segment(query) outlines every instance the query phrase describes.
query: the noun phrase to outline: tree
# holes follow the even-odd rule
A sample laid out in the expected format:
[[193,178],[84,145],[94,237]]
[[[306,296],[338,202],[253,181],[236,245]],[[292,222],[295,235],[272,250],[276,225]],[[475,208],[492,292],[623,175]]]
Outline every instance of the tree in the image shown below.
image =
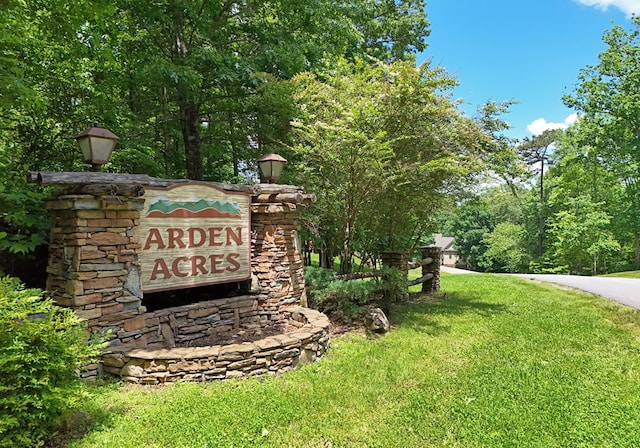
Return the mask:
[[11,122],[20,122],[26,139],[37,126],[41,133],[31,138],[50,151],[37,147],[38,155],[54,161],[51,146],[64,146],[58,154],[68,167],[76,161],[70,142],[60,142],[97,122],[122,136],[119,149],[114,156],[114,164],[122,164],[129,171],[198,179],[239,180],[243,168],[273,142],[284,138],[288,128],[281,126],[265,134],[271,117],[260,100],[260,88],[270,76],[282,80],[304,71],[321,72],[332,66],[332,61],[348,53],[353,58],[366,55],[399,59],[424,48],[428,28],[423,1],[358,0],[347,4],[328,0],[274,0],[246,3],[168,0],[151,3],[126,0],[79,1],[69,4],[56,0],[44,3],[30,0],[23,2],[5,2],[0,10],[2,21],[3,66],[0,73],[6,81],[0,88],[0,107],[12,134],[19,129]]
[[[295,154],[291,159],[297,172],[297,181],[318,194],[319,198],[312,227],[323,233],[322,246],[330,255],[339,251],[341,258],[341,273],[347,273],[351,271],[352,249],[355,226],[362,208],[374,190],[383,189],[388,180],[385,172],[391,161],[392,154],[382,132],[368,129],[367,123],[373,121],[378,113],[373,102],[374,98],[375,84],[369,82],[366,76],[349,74],[352,67],[344,60],[337,68],[337,75],[323,82],[310,74],[300,75],[293,79],[297,89],[296,98],[304,112],[293,124],[295,134],[299,143],[294,148]],[[366,70],[366,63],[359,66]],[[328,238],[333,233],[336,238]]]
[[375,66],[360,60],[355,66],[343,61],[337,65],[333,74],[322,79],[312,75],[300,75],[294,79],[297,102],[300,106],[299,118],[294,122],[294,135],[297,140],[290,158],[295,180],[321,195],[315,207],[313,228],[318,229],[325,249],[340,252],[342,272],[350,272],[353,247],[358,247],[362,256],[379,253],[381,240],[387,248],[406,250],[418,239],[440,199],[453,183],[479,168],[474,152],[474,144],[485,136],[472,121],[458,115],[454,105],[438,92],[452,87],[452,81],[445,73],[426,64],[417,68],[410,63],[399,61],[389,64],[378,62]]
[[508,272],[513,273],[526,271],[528,267],[530,258],[526,251],[524,242],[525,234],[525,230],[523,225],[509,222],[499,222],[492,231],[484,235],[483,241],[486,245],[487,249],[484,255],[483,263],[487,270],[494,272]]
[[412,59],[413,54],[424,50],[427,46],[426,39],[430,35],[429,23],[425,14],[426,4],[425,0],[377,0],[373,1],[359,1],[351,2],[351,8],[347,10],[357,29],[361,34],[363,38],[351,54],[357,56],[368,55],[382,61],[390,62],[398,60]]
[[531,139],[527,138],[517,147],[526,164],[532,166],[539,164],[539,167],[533,169],[534,173],[538,174],[539,193],[538,197],[539,203],[537,236],[538,235],[538,248],[537,256],[542,257],[544,250],[545,220],[545,194],[544,185],[545,165],[549,163],[551,157],[551,153],[558,136],[558,130],[545,130],[542,134],[535,136]]
[[372,54],[380,57],[401,59],[424,47],[429,28],[422,1],[359,0],[345,3],[326,0],[274,0],[255,2],[222,2],[166,0],[150,3],[127,0],[73,1],[6,1],[0,7],[0,46],[3,52],[0,67],[0,172],[6,187],[12,189],[8,211],[0,219],[0,250],[14,252],[31,251],[37,242],[45,239],[47,225],[39,212],[23,219],[36,187],[24,185],[25,170],[75,171],[84,169],[73,136],[96,123],[120,135],[119,144],[105,170],[146,174],[161,177],[243,182],[252,177],[257,157],[288,137],[293,110],[290,89],[264,89],[265,84],[286,79],[305,70],[317,73],[332,69],[333,61],[347,54],[353,59]]
[[555,256],[559,265],[565,265],[570,274],[583,274],[588,272],[596,274],[606,268],[606,259],[621,249],[619,245],[608,228],[610,221],[610,216],[599,208],[599,204],[590,202],[588,198],[580,197],[571,200],[571,207],[556,214],[551,225],[551,232],[555,239],[554,244]]
[[485,202],[477,198],[465,202],[456,208],[453,218],[447,224],[445,229],[447,233],[454,236],[455,240],[455,246],[461,258],[466,260],[467,266],[473,270],[485,270],[488,264],[485,255],[488,249],[485,236],[493,231],[495,225],[491,214]]
[[582,146],[591,148],[608,170],[615,174],[619,181],[625,188],[626,215],[633,218],[628,220],[629,232],[633,235],[636,266],[640,269],[640,222],[636,219],[640,212],[640,197],[639,193],[640,168],[640,18],[633,18],[634,29],[628,31],[617,25],[604,35],[604,41],[608,48],[598,56],[599,62],[595,65],[585,67],[580,73],[574,93],[564,97],[564,103],[580,112],[579,139]]
[[515,140],[505,135],[504,131],[508,130],[510,126],[503,116],[508,113],[511,106],[515,104],[515,101],[504,101],[500,102],[488,101],[477,109],[474,120],[484,133],[489,137],[482,142],[482,150],[479,154],[489,170],[483,173],[484,177],[488,175],[491,179],[497,178],[511,188],[512,192],[516,195],[518,181],[523,175],[525,170],[518,153],[515,149]]

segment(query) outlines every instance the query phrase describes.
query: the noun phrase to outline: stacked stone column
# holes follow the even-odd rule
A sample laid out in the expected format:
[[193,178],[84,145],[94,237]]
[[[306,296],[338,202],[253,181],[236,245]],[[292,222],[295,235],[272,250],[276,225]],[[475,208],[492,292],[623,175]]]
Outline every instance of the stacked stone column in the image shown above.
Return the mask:
[[[141,247],[138,241],[137,228],[144,199],[135,197],[83,194],[63,194],[46,201],[45,206],[49,211],[52,222],[50,238],[47,289],[54,301],[60,305],[73,308],[80,317],[86,319],[91,331],[111,330],[115,339],[125,320],[131,319],[147,311],[141,305],[142,294],[137,263]],[[95,375],[90,366],[88,376]]]
[[297,205],[293,203],[277,203],[255,203],[251,204],[252,220],[252,235],[251,239],[252,249],[252,274],[253,280],[252,289],[258,291],[258,310],[262,322],[278,324],[284,321],[284,317],[281,312],[281,306],[291,304],[298,304],[305,300],[304,265],[298,231],[300,227],[297,221],[298,217]]
[[422,292],[436,292],[440,290],[440,263],[442,251],[441,247],[430,245],[432,246],[425,246],[421,247],[421,253],[423,260],[429,258],[433,261],[427,264],[422,263],[422,274],[423,276],[429,273],[433,274],[433,277],[422,284]]
[[383,266],[393,267],[397,269],[406,275],[408,274],[408,254],[405,252],[381,252],[381,261]]

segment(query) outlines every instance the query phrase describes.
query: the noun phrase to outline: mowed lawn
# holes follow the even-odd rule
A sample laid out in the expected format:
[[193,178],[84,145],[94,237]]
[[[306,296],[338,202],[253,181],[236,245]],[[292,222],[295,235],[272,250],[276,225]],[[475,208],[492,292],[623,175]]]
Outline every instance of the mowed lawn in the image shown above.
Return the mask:
[[393,330],[382,338],[369,338],[359,333],[335,338],[331,350],[321,361],[285,375],[205,384],[180,384],[154,388],[122,385],[98,386],[97,396],[85,403],[87,418],[95,422],[91,432],[70,446],[79,447],[393,447],[640,447],[640,313],[599,298],[507,276],[491,275],[443,275],[441,294],[423,302],[400,305],[391,315]]
[[629,271],[625,272],[621,272],[612,274],[608,274],[602,276],[606,277],[610,277],[631,278],[640,278],[640,271]]

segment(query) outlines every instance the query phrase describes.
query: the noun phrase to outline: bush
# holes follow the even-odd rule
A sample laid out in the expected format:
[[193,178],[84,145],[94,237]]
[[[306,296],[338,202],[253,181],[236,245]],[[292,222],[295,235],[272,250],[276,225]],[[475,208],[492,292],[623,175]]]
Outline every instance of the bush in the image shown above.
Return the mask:
[[0,282],[0,447],[21,447],[40,446],[58,418],[79,401],[85,390],[75,371],[98,355],[103,341],[96,338],[89,340],[87,331],[83,327],[81,321],[72,310],[56,306],[50,299],[44,299],[40,290],[24,288],[16,278],[4,277]]
[[382,279],[380,287],[381,297],[380,306],[385,313],[389,313],[392,304],[397,303],[408,295],[407,276],[402,272],[396,268],[390,267],[382,267]]
[[335,272],[330,269],[320,268],[312,266],[306,266],[304,269],[305,276],[305,280],[306,284],[312,292],[324,289],[334,280]]
[[316,292],[318,299],[318,309],[327,314],[331,314],[341,318],[343,320],[349,322],[358,314],[364,310],[364,306],[368,304],[373,293],[376,289],[376,283],[366,280],[335,280],[328,284],[326,288]]
[[364,310],[364,306],[369,303],[377,288],[376,283],[368,280],[335,280],[333,270],[308,266],[305,270],[305,278],[308,290],[309,305],[324,313],[348,322],[353,320],[355,316]]
[[395,268],[383,267],[380,272],[380,278],[374,281],[370,279],[346,280],[335,280],[335,274],[332,270],[307,266],[305,270],[305,278],[308,289],[309,306],[348,322],[352,321],[360,312],[364,311],[365,306],[374,301],[386,313],[390,312],[391,305],[399,301],[408,294],[407,281],[406,275]]

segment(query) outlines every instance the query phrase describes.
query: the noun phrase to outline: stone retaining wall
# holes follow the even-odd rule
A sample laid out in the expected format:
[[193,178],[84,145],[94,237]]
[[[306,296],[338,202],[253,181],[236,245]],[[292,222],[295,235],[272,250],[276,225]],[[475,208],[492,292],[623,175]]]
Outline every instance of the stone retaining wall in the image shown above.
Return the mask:
[[230,334],[241,329],[250,329],[261,328],[260,319],[257,310],[257,299],[255,295],[245,295],[227,298],[204,301],[182,306],[166,308],[140,315],[123,321],[122,326],[117,328],[116,341],[133,341],[122,344],[111,342],[110,350],[124,351],[136,347],[153,349],[158,348],[172,348],[179,344],[216,335]]
[[267,337],[258,341],[231,345],[164,349],[136,349],[121,353],[108,354],[103,357],[104,371],[119,376],[129,382],[147,384],[155,384],[178,381],[207,381],[250,376],[271,373],[281,373],[301,365],[312,362],[323,355],[330,344],[329,333],[329,320],[325,315],[317,311],[297,306],[280,310],[290,323],[297,323],[298,329],[281,335]]

